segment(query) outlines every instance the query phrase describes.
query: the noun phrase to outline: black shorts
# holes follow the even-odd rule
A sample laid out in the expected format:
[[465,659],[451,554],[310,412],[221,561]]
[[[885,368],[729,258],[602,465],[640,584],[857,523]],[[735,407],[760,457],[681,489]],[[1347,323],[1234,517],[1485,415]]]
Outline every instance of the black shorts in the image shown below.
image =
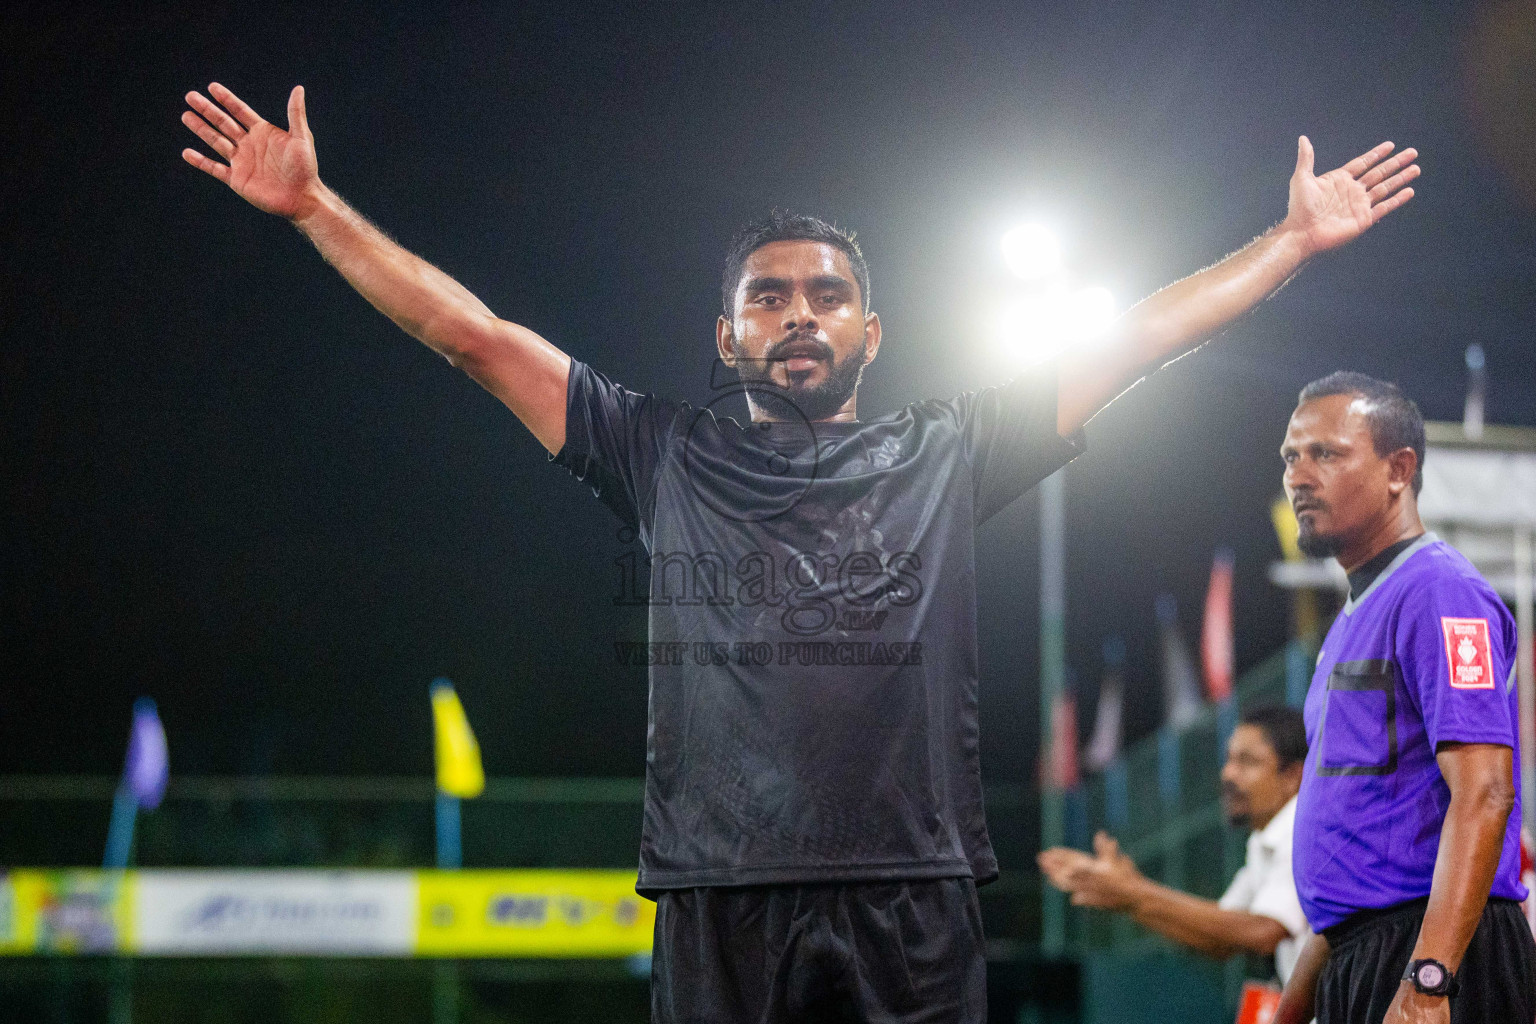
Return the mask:
[[[1320,976],[1316,998],[1317,1024],[1380,1024],[1398,990],[1420,930],[1427,902],[1426,898],[1378,911],[1365,911],[1324,932],[1330,943],[1330,956]],[[1518,902],[1493,897],[1488,902],[1458,971],[1459,993],[1450,999],[1450,1019],[1455,1024],[1478,1022],[1528,1022],[1536,1020],[1536,943]]]
[[986,971],[981,923],[974,883],[968,877],[884,883],[840,883],[670,890],[658,893],[652,971],[652,1017],[654,1024],[777,1024],[781,1022],[931,1022],[935,1024],[982,1024],[986,1014]]

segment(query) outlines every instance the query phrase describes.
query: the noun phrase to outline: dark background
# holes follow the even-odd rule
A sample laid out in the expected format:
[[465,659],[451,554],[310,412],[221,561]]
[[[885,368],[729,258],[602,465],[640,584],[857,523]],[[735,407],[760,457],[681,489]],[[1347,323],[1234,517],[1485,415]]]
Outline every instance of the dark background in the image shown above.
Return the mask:
[[[1127,394],[1089,427],[1090,452],[1069,469],[1069,654],[1091,722],[1102,637],[1121,631],[1130,647],[1129,724],[1139,734],[1160,720],[1152,599],[1171,590],[1193,638],[1213,548],[1236,548],[1239,668],[1265,657],[1286,638],[1286,599],[1265,581],[1282,427],[1300,385],[1338,367],[1400,380],[1431,418],[1460,418],[1466,344],[1483,344],[1490,366],[1489,422],[1535,424],[1536,138],[1536,16],[1531,5],[900,3],[826,5],[410,5],[315,12],[274,4],[209,4],[180,11],[11,12],[0,20],[5,156],[0,162],[0,221],[5,257],[0,348],[0,772],[114,772],[120,764],[132,698],[156,696],[170,736],[174,772],[427,773],[432,755],[427,681],[442,673],[457,682],[493,774],[639,774],[643,769],[645,678],[615,664],[612,641],[643,637],[640,613],[615,607],[617,522],[492,399],[353,295],[298,234],[181,162],[183,93],[218,79],[281,125],[288,88],[305,84],[324,179],[407,246],[455,274],[500,314],[525,324],[630,387],[707,401],[722,251],[737,225],[775,206],[815,213],[859,230],[887,340],[859,403],[865,417],[1002,378],[985,327],[1006,285],[997,240],[1018,219],[1044,215],[1062,226],[1073,271],[1128,303],[1232,250],[1283,216],[1297,133],[1309,133],[1324,171],[1387,138],[1422,150],[1418,198],[1350,248],[1321,260],[1224,338]],[[983,528],[979,542],[985,773],[994,782],[1034,776],[1037,704],[1036,500],[1027,497]]]

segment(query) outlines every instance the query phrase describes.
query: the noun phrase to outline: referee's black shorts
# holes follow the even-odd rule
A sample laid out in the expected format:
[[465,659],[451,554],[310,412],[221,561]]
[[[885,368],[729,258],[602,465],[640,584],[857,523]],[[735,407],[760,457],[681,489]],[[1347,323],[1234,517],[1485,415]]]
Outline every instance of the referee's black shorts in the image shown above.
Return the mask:
[[[1325,932],[1331,952],[1317,984],[1317,1024],[1380,1024],[1395,996],[1417,940],[1428,899],[1420,899],[1381,910],[1360,912]],[[1536,1021],[1536,943],[1518,902],[1491,897],[1458,970],[1459,993],[1450,999],[1451,1024]]]
[[704,888],[664,891],[658,895],[652,970],[652,1018],[655,1024],[812,1024],[816,1022],[930,1022],[934,1024],[982,1024],[986,1014],[986,971],[981,923],[974,882],[967,877],[914,881]]

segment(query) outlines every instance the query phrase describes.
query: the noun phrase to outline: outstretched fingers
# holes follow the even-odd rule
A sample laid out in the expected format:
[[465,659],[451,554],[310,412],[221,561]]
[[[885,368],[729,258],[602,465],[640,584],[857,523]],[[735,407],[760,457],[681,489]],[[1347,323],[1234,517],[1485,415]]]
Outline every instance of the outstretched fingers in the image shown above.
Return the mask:
[[251,129],[264,121],[253,109],[227,88],[216,82],[210,84],[209,90],[215,99],[232,113],[237,120],[247,129]]
[[227,160],[231,158],[235,151],[235,144],[229,138],[215,130],[202,118],[192,111],[183,111],[181,121],[187,127],[212,149]]
[[1395,144],[1387,140],[1345,164],[1342,169],[1348,173],[1352,178],[1359,178],[1393,151]]
[[216,161],[193,149],[187,148],[182,151],[182,158],[192,166],[227,184],[230,179],[230,167],[226,164]]
[[1411,147],[1396,154],[1389,159],[1376,165],[1358,178],[1360,184],[1368,190],[1373,189],[1379,184],[1413,162],[1418,156],[1417,150]]
[[193,91],[186,94],[186,101],[190,107],[217,130],[233,141],[237,141],[246,134],[246,130],[238,123],[222,108],[200,93]]
[[1369,189],[1367,193],[1373,204],[1381,202],[1418,177],[1421,171],[1418,165],[1414,164],[1399,172]]
[[1396,146],[1391,142],[1384,142],[1344,165],[1342,170],[1354,178],[1364,188],[1371,203],[1372,224],[1377,222],[1412,199],[1415,191],[1407,185],[1420,176],[1422,170],[1415,162],[1419,152],[1411,146],[1387,160]]
[[1415,195],[1414,190],[1410,187],[1397,192],[1381,202],[1375,204],[1371,211],[1373,224],[1379,221],[1390,213],[1407,203]]

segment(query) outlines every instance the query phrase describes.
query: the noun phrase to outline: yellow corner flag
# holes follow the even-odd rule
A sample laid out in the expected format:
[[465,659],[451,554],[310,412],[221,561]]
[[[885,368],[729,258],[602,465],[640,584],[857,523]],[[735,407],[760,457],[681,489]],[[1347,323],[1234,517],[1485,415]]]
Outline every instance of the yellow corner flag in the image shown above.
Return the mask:
[[485,782],[479,747],[458,697],[451,684],[444,678],[434,682],[431,691],[434,725],[437,786],[442,793],[459,798],[473,798],[483,793]]

